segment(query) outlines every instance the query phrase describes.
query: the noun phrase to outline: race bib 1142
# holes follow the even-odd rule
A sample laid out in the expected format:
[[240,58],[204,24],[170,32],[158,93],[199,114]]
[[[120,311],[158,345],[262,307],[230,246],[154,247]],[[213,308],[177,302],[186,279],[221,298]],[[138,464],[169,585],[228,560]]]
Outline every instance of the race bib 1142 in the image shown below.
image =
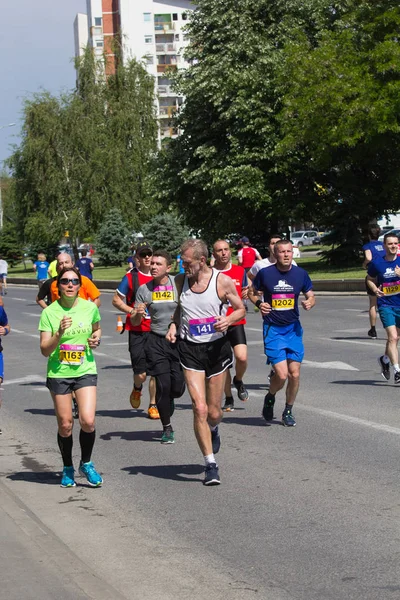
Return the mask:
[[172,302],[175,300],[174,295],[174,289],[172,285],[161,285],[154,287],[152,294],[152,302]]

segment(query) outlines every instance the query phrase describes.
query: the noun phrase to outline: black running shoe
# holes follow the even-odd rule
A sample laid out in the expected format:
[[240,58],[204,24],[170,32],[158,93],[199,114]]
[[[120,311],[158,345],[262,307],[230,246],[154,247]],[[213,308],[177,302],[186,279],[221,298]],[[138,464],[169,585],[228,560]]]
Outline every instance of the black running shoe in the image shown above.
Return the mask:
[[209,463],[205,468],[205,477],[203,483],[205,485],[210,486],[219,485],[220,483],[220,479],[219,474],[218,467],[216,463]]
[[249,399],[249,395],[242,381],[238,381],[235,376],[233,379],[233,383],[237,390],[238,396],[240,400],[244,402],[248,400]]
[[385,363],[383,360],[383,356],[381,356],[378,358],[378,362],[381,368],[381,374],[384,379],[388,381],[389,379],[390,381],[390,363]]
[[211,430],[212,444],[212,449],[214,454],[216,454],[219,452],[221,444],[221,440],[218,428],[218,426],[214,429],[216,430]]
[[266,421],[272,421],[274,417],[274,412],[275,396],[272,396],[274,395],[268,393],[265,397],[264,400],[264,404],[263,408],[262,415]]
[[376,328],[374,327],[370,327],[372,328],[368,331],[367,335],[373,339],[377,339],[377,337]]
[[400,372],[395,372],[394,375],[394,383],[396,384],[400,384]]
[[223,406],[222,410],[226,412],[233,412],[234,410],[234,401],[233,397],[226,397],[224,406]]

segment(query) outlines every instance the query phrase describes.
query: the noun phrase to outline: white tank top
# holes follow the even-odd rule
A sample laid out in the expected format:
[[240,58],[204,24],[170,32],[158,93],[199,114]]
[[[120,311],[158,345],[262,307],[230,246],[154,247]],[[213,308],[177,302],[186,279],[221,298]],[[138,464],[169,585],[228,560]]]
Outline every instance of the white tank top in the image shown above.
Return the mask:
[[226,313],[227,306],[220,299],[217,292],[217,281],[219,273],[216,269],[212,269],[212,273],[207,289],[200,293],[196,293],[191,290],[187,276],[185,276],[180,298],[181,312],[181,319],[180,338],[196,343],[207,343],[212,342],[224,336],[226,334],[214,330],[215,317]]

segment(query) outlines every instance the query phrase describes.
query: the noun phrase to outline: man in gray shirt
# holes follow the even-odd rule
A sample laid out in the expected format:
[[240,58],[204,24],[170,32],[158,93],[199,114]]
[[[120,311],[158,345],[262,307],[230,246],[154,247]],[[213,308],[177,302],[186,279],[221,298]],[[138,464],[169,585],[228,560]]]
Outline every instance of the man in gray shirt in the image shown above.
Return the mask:
[[174,399],[182,396],[185,390],[185,384],[176,344],[168,341],[165,336],[173,319],[173,315],[178,304],[178,295],[174,278],[170,273],[172,261],[171,257],[166,251],[153,251],[150,270],[153,280],[139,287],[136,295],[135,306],[135,311],[131,318],[132,325],[137,326],[145,316],[147,311],[151,319],[151,327],[150,334],[145,342],[146,361],[148,366],[148,373],[156,379],[156,402],[163,428],[161,444],[174,443],[174,433],[171,423],[171,417],[174,411]]

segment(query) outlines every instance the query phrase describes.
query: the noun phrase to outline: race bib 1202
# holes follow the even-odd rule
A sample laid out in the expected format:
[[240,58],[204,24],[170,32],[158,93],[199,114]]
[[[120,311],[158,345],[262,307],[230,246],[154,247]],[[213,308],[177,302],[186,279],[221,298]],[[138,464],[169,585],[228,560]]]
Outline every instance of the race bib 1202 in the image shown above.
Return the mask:
[[271,305],[273,310],[291,310],[295,308],[295,294],[286,294],[272,294],[272,300]]

